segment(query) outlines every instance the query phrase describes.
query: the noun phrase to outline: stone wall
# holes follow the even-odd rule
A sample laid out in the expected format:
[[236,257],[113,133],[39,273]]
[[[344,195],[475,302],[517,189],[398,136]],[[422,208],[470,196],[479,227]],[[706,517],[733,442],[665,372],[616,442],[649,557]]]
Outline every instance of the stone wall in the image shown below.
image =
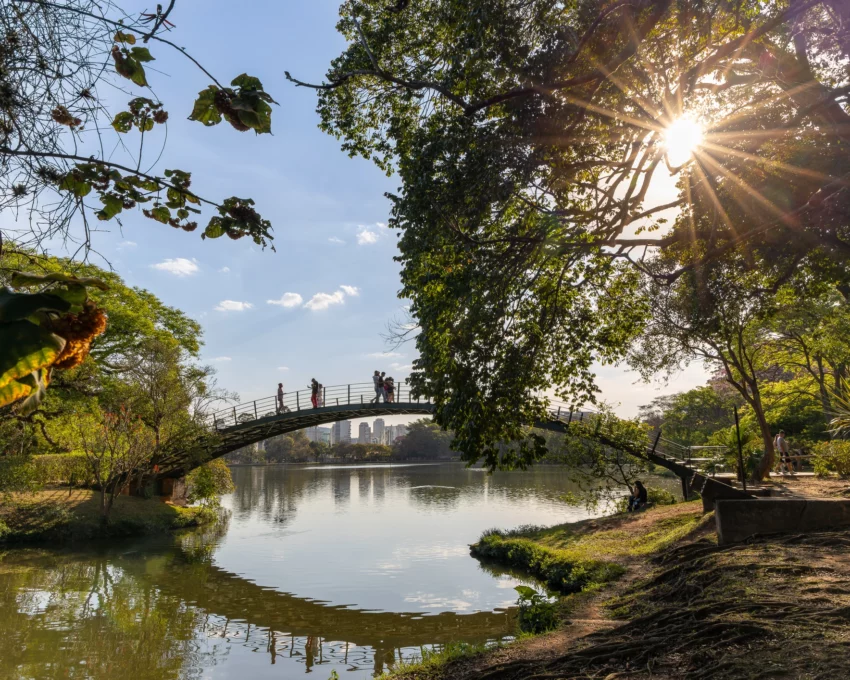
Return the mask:
[[743,541],[755,535],[763,535],[785,533],[802,533],[833,528],[850,528],[850,500],[802,499],[778,498],[760,498],[749,500],[717,500],[715,511],[718,541],[722,545]]

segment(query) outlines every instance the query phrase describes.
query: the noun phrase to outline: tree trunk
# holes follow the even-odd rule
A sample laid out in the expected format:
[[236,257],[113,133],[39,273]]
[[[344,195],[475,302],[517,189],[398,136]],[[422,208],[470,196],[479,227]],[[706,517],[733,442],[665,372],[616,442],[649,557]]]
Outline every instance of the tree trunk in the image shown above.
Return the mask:
[[763,440],[765,451],[758,468],[754,471],[753,482],[757,483],[768,477],[770,472],[773,468],[775,460],[775,453],[773,443],[773,437],[762,408],[761,407],[760,399],[757,399],[758,407],[753,409],[757,419]]

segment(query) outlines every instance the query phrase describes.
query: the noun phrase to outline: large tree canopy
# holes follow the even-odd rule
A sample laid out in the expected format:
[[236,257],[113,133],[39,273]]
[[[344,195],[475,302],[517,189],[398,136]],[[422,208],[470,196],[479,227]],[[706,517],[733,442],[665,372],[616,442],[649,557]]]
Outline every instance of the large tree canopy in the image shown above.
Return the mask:
[[[499,462],[499,440],[525,440],[514,454],[525,460],[538,453],[542,440],[525,436],[546,402],[540,393],[554,383],[559,394],[578,402],[594,398],[593,361],[619,361],[652,310],[643,291],[647,278],[669,286],[720,261],[726,272],[761,272],[760,289],[772,291],[800,271],[846,286],[844,260],[849,253],[850,116],[847,111],[850,52],[850,5],[843,0],[709,1],[412,0],[390,6],[385,0],[349,0],[342,5],[339,28],[351,44],[332,64],[324,82],[312,84],[286,74],[297,85],[317,88],[322,128],[342,139],[344,149],[399,173],[401,185],[393,200],[392,226],[400,231],[403,296],[411,298],[420,358],[412,381],[418,390],[436,397],[438,421],[454,430],[465,458]],[[682,120],[703,131],[699,145],[684,163],[676,159],[667,132]],[[662,191],[670,176],[677,190]]]

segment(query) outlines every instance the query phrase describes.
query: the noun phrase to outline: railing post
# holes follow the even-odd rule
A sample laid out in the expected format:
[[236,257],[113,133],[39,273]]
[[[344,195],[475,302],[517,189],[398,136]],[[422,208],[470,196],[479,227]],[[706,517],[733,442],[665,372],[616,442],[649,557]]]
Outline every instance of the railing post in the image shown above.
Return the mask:
[[557,410],[556,420],[560,421],[560,415],[561,407],[559,406]]
[[255,399],[254,403],[255,419],[258,419],[258,411],[257,406],[257,402]]
[[234,425],[238,424],[235,407],[234,405],[233,409]]
[[214,429],[218,429],[217,425],[217,421],[215,413],[214,415],[213,413]]
[[583,422],[583,418],[584,412],[580,412],[580,422]]
[[296,392],[296,402],[297,410],[300,411],[300,392]]
[[568,425],[571,424],[572,419],[573,415],[573,412],[571,408],[568,421]]
[[326,403],[326,387],[323,387],[322,392],[322,405],[324,406]]
[[348,403],[350,406],[351,392],[351,386],[350,383],[347,387],[348,393]]
[[660,427],[656,437],[651,450],[651,454],[652,456],[655,452],[656,448],[661,436],[661,430]]
[[361,392],[360,399],[360,403],[362,406],[363,402],[363,396]]

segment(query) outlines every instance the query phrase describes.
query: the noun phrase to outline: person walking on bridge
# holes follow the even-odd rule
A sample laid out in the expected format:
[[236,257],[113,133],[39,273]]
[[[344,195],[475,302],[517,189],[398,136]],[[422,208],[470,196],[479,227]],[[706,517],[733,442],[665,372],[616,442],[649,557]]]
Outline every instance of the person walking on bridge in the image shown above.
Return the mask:
[[283,384],[282,382],[278,384],[277,397],[277,404],[278,402],[277,411],[278,415],[284,411],[284,393]]
[[386,401],[390,403],[394,403],[394,379],[388,376],[384,382],[384,386],[386,395]]
[[380,399],[383,394],[383,383],[380,372],[376,369],[372,377],[376,396],[369,402],[375,404],[379,403]]
[[310,386],[311,390],[311,402],[313,407],[316,408],[318,407],[319,384],[315,378],[312,377]]

